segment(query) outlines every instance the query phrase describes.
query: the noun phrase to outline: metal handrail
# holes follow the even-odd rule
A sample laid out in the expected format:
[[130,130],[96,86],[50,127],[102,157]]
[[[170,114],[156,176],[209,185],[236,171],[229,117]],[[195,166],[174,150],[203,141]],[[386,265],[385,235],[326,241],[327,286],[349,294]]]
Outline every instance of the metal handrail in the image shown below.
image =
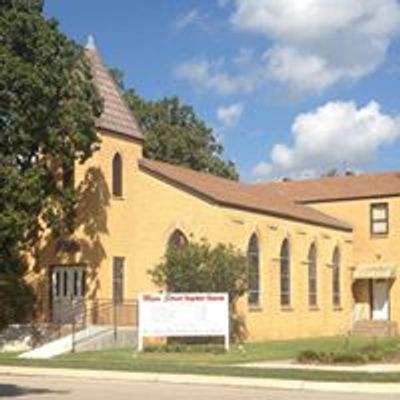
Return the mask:
[[[50,341],[67,335],[76,333],[77,331],[85,328],[89,325],[108,325],[113,327],[115,339],[117,337],[118,329],[123,326],[136,326],[137,322],[137,309],[138,301],[135,299],[129,299],[125,300],[121,303],[115,303],[111,298],[100,298],[96,299],[83,299],[79,301],[75,301],[67,302],[60,312],[62,316],[59,322],[49,318],[48,322],[35,321],[33,314],[29,323],[19,322],[32,328],[33,342],[33,346],[36,347]],[[21,298],[16,301],[27,302],[26,298]],[[3,296],[0,293],[0,305]]]

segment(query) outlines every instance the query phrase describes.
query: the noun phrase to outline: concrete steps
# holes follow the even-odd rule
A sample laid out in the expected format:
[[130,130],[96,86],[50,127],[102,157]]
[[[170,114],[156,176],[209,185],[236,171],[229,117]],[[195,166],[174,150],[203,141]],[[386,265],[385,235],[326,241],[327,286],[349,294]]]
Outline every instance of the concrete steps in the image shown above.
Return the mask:
[[390,337],[398,335],[398,323],[391,321],[381,321],[365,320],[361,320],[355,322],[353,326],[352,334],[356,336],[366,336],[381,337],[390,336]]

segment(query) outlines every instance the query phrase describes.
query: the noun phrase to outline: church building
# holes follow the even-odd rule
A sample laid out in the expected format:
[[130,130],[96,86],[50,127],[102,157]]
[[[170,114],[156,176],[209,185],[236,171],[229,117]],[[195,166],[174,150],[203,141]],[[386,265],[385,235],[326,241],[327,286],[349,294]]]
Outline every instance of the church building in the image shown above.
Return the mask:
[[43,320],[59,322],[65,317],[66,307],[74,301],[89,305],[109,299],[116,303],[135,302],[139,293],[158,291],[147,272],[161,261],[168,245],[183,245],[191,238],[196,241],[205,238],[213,245],[219,243],[232,244],[249,256],[250,288],[238,307],[245,322],[249,341],[339,335],[370,330],[375,334],[395,335],[400,321],[400,285],[397,279],[397,268],[400,262],[400,173],[363,174],[306,180],[249,184],[232,181],[189,169],[143,158],[143,136],[135,118],[125,104],[118,89],[93,45],[86,50],[98,90],[104,101],[104,110],[96,124],[101,141],[100,149],[85,164],[76,166],[74,181],[81,189],[77,222],[78,227],[73,241],[49,240],[35,251],[34,262],[27,278],[38,291]]

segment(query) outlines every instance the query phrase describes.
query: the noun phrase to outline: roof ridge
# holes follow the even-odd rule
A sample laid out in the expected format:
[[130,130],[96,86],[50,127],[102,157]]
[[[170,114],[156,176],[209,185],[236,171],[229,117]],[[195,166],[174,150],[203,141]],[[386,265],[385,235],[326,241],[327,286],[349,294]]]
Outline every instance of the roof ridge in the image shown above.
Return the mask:
[[139,160],[139,163],[143,162],[147,162],[156,164],[165,165],[165,166],[178,169],[178,170],[187,171],[191,173],[210,178],[210,179],[219,180],[223,181],[227,183],[241,186],[245,186],[246,184],[240,181],[238,181],[227,178],[213,174],[207,171],[202,171],[196,170],[188,166],[180,165],[165,161],[157,160],[144,157]]
[[262,184],[252,184],[250,187],[253,192],[260,196],[267,196],[272,192],[278,191],[283,195],[289,197],[294,201],[301,204],[334,201],[353,200],[357,199],[378,198],[393,196],[400,196],[400,171],[388,171],[376,173],[365,173],[353,176],[327,177],[315,179],[285,182],[270,182]]
[[239,182],[216,176],[206,172],[200,171],[196,171],[190,168],[176,165],[165,162],[143,158],[139,160],[139,165],[147,171],[170,181],[187,189],[206,197],[215,202],[230,207],[234,207],[248,210],[252,212],[267,214],[281,218],[288,218],[299,221],[342,230],[351,231],[352,227],[347,223],[306,205],[295,203],[292,199],[286,198],[278,193],[272,194],[266,198],[262,196],[258,196],[252,192],[250,186]]
[[400,174],[400,170],[392,170],[390,171],[364,172],[345,175],[327,176],[323,176],[316,178],[309,178],[294,180],[266,181],[254,183],[249,185],[254,187],[255,186],[276,185],[282,184],[283,185],[297,184],[314,182],[325,181],[344,180],[348,180],[366,177],[385,176]]

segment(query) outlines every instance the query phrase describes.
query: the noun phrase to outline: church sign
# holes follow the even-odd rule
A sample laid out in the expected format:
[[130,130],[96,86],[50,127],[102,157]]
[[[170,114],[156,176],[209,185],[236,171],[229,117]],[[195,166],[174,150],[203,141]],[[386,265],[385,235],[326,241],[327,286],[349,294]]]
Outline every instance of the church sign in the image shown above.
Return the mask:
[[228,294],[224,293],[162,293],[160,294],[141,294],[139,297],[139,322],[138,327],[139,345],[138,343],[139,351],[143,350],[143,339],[146,337],[188,337],[211,336],[223,336],[225,339],[225,348],[229,349],[229,309]]

